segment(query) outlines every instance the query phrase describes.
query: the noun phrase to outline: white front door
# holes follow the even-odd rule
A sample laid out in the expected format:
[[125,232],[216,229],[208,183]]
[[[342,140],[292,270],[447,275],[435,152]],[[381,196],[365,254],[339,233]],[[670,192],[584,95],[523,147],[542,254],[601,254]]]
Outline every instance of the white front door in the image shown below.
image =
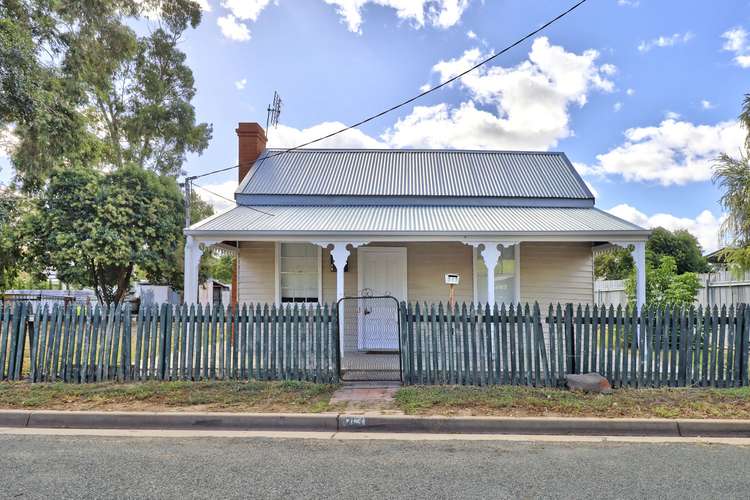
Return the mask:
[[[395,297],[399,302],[406,300],[407,292],[406,274],[407,270],[407,253],[405,247],[361,247],[357,249],[358,271],[358,283],[359,295],[372,297],[387,296]],[[358,349],[363,350],[399,350],[398,330],[399,315],[396,302],[388,299],[362,299],[359,304],[358,339]]]

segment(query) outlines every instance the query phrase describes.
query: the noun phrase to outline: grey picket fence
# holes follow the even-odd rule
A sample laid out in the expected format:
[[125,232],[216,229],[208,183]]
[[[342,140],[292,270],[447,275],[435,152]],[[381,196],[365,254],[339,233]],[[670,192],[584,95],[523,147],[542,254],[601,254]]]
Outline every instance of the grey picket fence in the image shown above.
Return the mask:
[[76,305],[41,307],[34,311],[29,303],[16,303],[0,309],[0,374],[4,380],[59,381],[80,383],[105,381],[254,379],[265,380],[305,380],[321,382],[338,382],[338,312],[327,305],[311,308],[294,305],[274,306],[248,305],[238,308],[163,305],[140,308],[137,314],[131,314],[130,307],[85,307]]
[[748,342],[750,327],[750,308],[743,304],[722,309],[710,308],[645,307],[640,311],[602,306],[549,306],[544,315],[538,305],[488,307],[463,304],[454,308],[435,305],[401,303],[401,350],[404,382],[408,384],[455,384],[478,385],[506,384],[555,387],[562,385],[566,374],[596,372],[606,377],[614,387],[650,387],[671,386],[732,387],[748,385]]

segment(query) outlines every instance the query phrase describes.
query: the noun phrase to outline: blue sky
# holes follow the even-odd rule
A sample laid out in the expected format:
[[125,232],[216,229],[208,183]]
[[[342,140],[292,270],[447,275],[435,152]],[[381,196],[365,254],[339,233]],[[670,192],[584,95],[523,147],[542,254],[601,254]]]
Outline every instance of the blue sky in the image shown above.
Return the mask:
[[[717,247],[716,231],[722,217],[716,188],[709,182],[712,159],[721,151],[738,152],[745,134],[735,122],[744,92],[750,92],[750,2],[746,0],[592,0],[535,38],[493,61],[480,72],[322,146],[353,147],[402,147],[559,150],[566,152],[598,196],[596,205],[642,225],[686,228],[695,233],[708,251]],[[235,164],[237,121],[265,121],[265,109],[277,89],[285,102],[279,127],[268,132],[272,146],[291,146],[378,111],[418,92],[423,85],[433,85],[506,45],[570,6],[574,0],[203,0],[204,18],[198,29],[185,34],[183,46],[196,78],[197,95],[194,102],[199,120],[214,124],[214,137],[205,154],[189,158],[185,169],[194,175]],[[227,173],[201,179],[202,186],[231,197],[236,173]],[[0,180],[10,176],[7,160],[0,159]],[[224,201],[203,193],[223,209]]]

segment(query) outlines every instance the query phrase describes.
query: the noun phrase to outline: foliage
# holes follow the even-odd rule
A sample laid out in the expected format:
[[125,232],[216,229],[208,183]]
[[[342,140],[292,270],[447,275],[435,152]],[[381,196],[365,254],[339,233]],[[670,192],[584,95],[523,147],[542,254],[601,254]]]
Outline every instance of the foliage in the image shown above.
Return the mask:
[[713,182],[719,186],[723,193],[719,201],[727,216],[722,224],[720,234],[728,246],[722,253],[722,257],[736,272],[750,270],[750,117],[750,94],[745,94],[741,113],[739,117],[740,122],[748,131],[745,143],[746,150],[735,157],[725,152],[718,157],[713,168]]
[[[745,94],[744,98],[741,112],[739,116],[740,123],[750,132],[750,98],[750,94]],[[750,150],[750,133],[746,137],[745,145],[748,150]]]
[[198,408],[202,411],[239,412],[295,412],[314,413],[333,410],[328,400],[337,389],[337,385],[294,380],[278,381],[220,381],[202,382],[180,381],[156,381],[150,380],[133,383],[92,383],[82,384],[50,383],[0,383],[0,408],[52,409],[107,410],[173,411],[177,408]]
[[22,199],[16,196],[13,192],[3,189],[0,193],[0,294],[6,289],[11,288],[19,270],[18,264],[19,256],[16,233],[21,210]]
[[622,388],[605,397],[599,394],[555,388],[502,385],[489,385],[481,387],[455,385],[451,386],[402,386],[394,396],[396,408],[407,414],[432,415],[448,415],[507,416],[511,417],[528,416],[546,417],[552,415],[577,417],[680,418],[750,418],[750,387],[723,389],[670,387],[657,389],[643,388],[634,389]]
[[[0,128],[12,124],[19,141],[11,156],[17,182],[27,191],[38,191],[54,167],[66,165],[87,165],[110,169],[134,164],[164,174],[178,176],[187,153],[202,153],[211,137],[211,126],[197,123],[191,101],[195,93],[193,75],[177,45],[184,30],[199,25],[201,14],[199,5],[191,0],[101,0],[74,2],[6,0],[0,7]],[[139,36],[129,25],[130,19],[140,19],[159,12],[158,26]]]
[[[665,255],[673,258],[677,267],[677,273],[682,274],[687,272],[700,273],[708,272],[710,268],[707,260],[702,254],[702,250],[697,238],[686,230],[677,230],[673,232],[661,227],[656,227],[646,244],[646,261],[653,267],[658,267],[660,261]],[[610,252],[603,252],[595,257],[595,278],[610,280],[625,279],[633,272],[634,263],[629,251],[625,249],[617,249]]]
[[[64,197],[46,184],[54,171],[58,177],[55,184],[64,192],[85,194],[79,201],[72,193],[69,211],[79,227],[67,227],[78,237],[94,231],[103,239],[106,226],[92,227],[106,221],[102,212],[88,220],[83,212],[72,213],[77,202],[84,206],[102,194],[110,172],[126,171],[125,178],[135,175],[133,168],[147,169],[173,178],[180,174],[187,153],[202,153],[211,137],[211,125],[197,122],[191,102],[195,94],[193,75],[178,44],[184,31],[201,23],[201,8],[196,0],[89,0],[80,2],[41,0],[6,0],[0,3],[0,130],[11,129],[17,141],[10,153],[17,187],[44,200]],[[112,301],[121,288],[133,273],[182,288],[182,224],[173,225],[174,218],[183,219],[183,206],[169,202],[170,211],[156,226],[168,246],[180,249],[170,254],[157,250],[136,252],[131,271],[122,275],[124,256],[101,246],[95,240],[82,249],[64,236],[31,243],[24,259],[28,265],[40,266],[54,260],[65,268],[57,274],[69,283],[92,283],[91,276],[102,282],[97,288]],[[212,208],[197,197],[193,198],[193,221],[211,214]],[[116,223],[111,232],[125,237],[118,219],[131,220],[135,215],[129,208],[122,214],[105,214]],[[153,198],[155,192],[132,192],[134,200]],[[68,261],[57,259],[74,252],[73,247],[81,251]],[[84,263],[87,267],[73,270],[71,262]],[[91,259],[98,265],[96,273],[89,269]],[[173,185],[174,179],[164,179],[157,182]],[[40,204],[35,214],[45,213]],[[115,285],[115,276],[124,281]],[[42,268],[34,266],[36,275]]]
[[608,252],[603,252],[596,256],[594,263],[595,267],[595,276],[600,279],[609,280],[619,280],[626,279],[634,267],[633,259],[628,249],[619,248]]
[[173,270],[172,260],[181,241],[180,233],[183,223],[181,215],[182,197],[175,181],[134,166],[127,166],[106,174],[88,167],[66,167],[53,170],[47,187],[39,196],[33,209],[22,221],[23,254],[29,269],[39,270],[51,267],[57,270],[58,278],[63,282],[93,287],[100,301],[104,303],[120,302],[129,289],[135,265],[151,280],[161,281]]
[[[678,274],[675,259],[667,255],[660,257],[657,264],[647,262],[646,271],[646,304],[657,306],[672,305],[687,306],[692,305],[701,286],[697,273],[689,272]],[[635,303],[635,274],[634,270],[626,281],[626,290],[630,303]]]
[[204,253],[204,259],[206,259],[206,277],[210,277],[223,283],[227,284],[232,282],[232,277],[235,264],[235,258],[231,255],[225,255],[218,257],[214,257]]
[[673,232],[661,227],[656,227],[652,232],[646,245],[646,258],[654,267],[658,266],[660,259],[664,256],[671,256],[675,261],[677,274],[682,274],[687,272],[702,273],[710,271],[707,259],[703,256],[701,247],[696,237],[686,230],[682,229]]

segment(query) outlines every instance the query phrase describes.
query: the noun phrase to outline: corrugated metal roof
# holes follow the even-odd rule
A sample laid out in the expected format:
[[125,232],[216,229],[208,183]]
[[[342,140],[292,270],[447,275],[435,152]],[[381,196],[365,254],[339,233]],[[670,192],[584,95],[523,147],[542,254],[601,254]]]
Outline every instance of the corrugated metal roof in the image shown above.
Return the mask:
[[316,233],[331,232],[358,233],[426,233],[430,234],[449,233],[467,234],[475,233],[621,232],[646,230],[595,208],[503,207],[453,206],[260,206],[256,207],[238,206],[229,211],[193,225],[188,232],[216,231]]
[[278,150],[270,149],[255,163],[245,184],[240,186],[238,193],[245,194],[351,196],[423,196],[593,199],[593,196],[563,153],[498,151],[423,150],[350,150],[304,149],[273,156]]

